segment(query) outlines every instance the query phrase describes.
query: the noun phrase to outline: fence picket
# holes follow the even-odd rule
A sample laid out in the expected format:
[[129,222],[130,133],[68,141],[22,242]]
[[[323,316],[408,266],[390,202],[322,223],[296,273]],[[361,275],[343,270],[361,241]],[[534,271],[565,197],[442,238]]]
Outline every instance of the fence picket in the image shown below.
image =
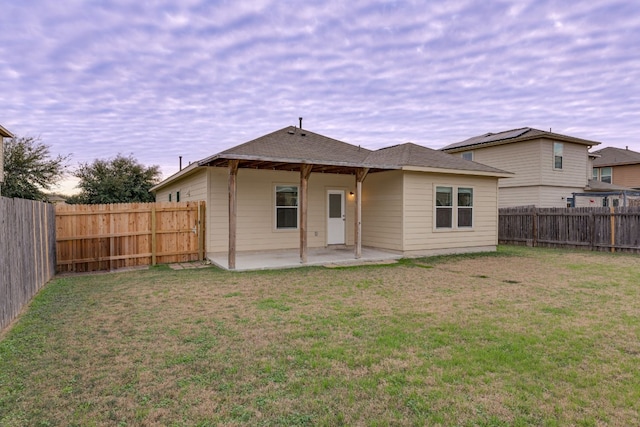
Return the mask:
[[54,208],[51,204],[29,200],[0,197],[0,330],[2,330],[14,320],[23,308],[33,297],[53,276],[56,262]]
[[535,246],[573,248],[585,248],[598,251],[611,251],[640,252],[640,207],[590,208],[537,208],[528,206],[526,207],[503,208],[499,209],[499,242],[513,244],[531,244]]
[[104,205],[56,205],[57,250],[58,256],[57,272],[108,270],[161,263],[196,261],[203,258],[205,253],[203,246],[204,223],[199,216],[205,210],[204,202],[181,202],[177,203],[158,202]]

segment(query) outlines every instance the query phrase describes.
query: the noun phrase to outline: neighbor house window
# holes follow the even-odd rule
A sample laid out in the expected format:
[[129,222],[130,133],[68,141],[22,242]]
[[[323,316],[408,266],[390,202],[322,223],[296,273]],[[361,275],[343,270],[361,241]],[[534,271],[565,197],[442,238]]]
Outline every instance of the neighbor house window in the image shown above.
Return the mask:
[[436,187],[436,228],[452,228],[453,220],[453,187]]
[[457,191],[457,195],[458,217],[457,221],[458,227],[473,227],[473,188],[464,188],[460,187]]
[[554,162],[554,169],[563,169],[563,143],[554,142],[553,144]]
[[180,202],[180,193],[178,190],[176,193],[176,202]]
[[277,185],[275,193],[276,219],[276,229],[293,229],[297,228],[298,220],[298,186],[293,186]]
[[173,194],[169,193],[169,202],[173,201],[172,200],[172,195]]
[[473,206],[474,192],[473,188],[468,187],[436,186],[436,204],[435,202],[436,229],[473,228]]
[[606,183],[612,183],[612,167],[603,167],[601,168],[594,168],[593,171],[593,179],[597,181],[600,181]]
[[469,151],[467,152],[463,152],[461,155],[462,158],[466,160],[472,161],[474,160],[473,151]]

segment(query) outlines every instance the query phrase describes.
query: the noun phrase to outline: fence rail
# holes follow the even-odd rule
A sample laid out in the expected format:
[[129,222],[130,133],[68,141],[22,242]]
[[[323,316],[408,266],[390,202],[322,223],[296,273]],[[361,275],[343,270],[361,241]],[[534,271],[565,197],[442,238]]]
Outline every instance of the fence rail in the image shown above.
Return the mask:
[[205,259],[204,234],[205,202],[183,202],[179,203],[158,202],[100,205],[56,205],[57,272],[84,272],[102,270],[112,270],[120,268],[163,263],[192,261]]
[[2,330],[16,318],[24,306],[29,303],[32,298],[55,274],[56,257],[55,246],[55,217],[53,205],[29,200],[0,197],[0,330]]
[[504,243],[536,246],[574,248],[581,248],[599,251],[611,251],[640,252],[640,207],[580,208],[550,208],[519,207],[515,208],[500,208],[499,213],[499,242]]

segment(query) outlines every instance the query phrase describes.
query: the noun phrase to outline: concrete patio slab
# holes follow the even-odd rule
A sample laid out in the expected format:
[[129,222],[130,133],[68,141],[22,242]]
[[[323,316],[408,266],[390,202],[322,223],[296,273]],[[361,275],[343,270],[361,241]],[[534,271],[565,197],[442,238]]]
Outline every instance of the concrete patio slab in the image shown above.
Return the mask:
[[[323,265],[328,267],[360,265],[395,262],[403,256],[399,254],[374,248],[362,248],[362,255],[361,259],[355,259],[353,247],[338,246],[340,247],[308,248],[307,264],[301,263],[298,249],[266,251],[238,252],[236,256],[236,271],[241,271],[288,268]],[[224,253],[209,253],[206,257],[215,265],[224,269],[228,269],[228,254]]]

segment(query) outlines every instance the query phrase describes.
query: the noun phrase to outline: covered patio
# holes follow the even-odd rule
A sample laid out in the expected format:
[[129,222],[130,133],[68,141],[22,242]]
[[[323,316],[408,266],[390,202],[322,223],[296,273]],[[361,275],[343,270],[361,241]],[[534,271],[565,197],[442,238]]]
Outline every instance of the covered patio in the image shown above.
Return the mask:
[[[399,169],[399,166],[373,166],[363,162],[371,151],[305,131],[301,127],[282,130],[217,154],[198,162],[199,166],[226,168],[228,172],[228,248],[225,253],[217,253],[209,259],[223,268],[231,270],[291,267],[302,265],[315,265],[347,259],[351,261],[363,258],[361,218],[362,220],[362,185],[368,174],[391,169]],[[288,254],[283,257],[270,257],[271,261],[263,267],[259,257],[265,255],[254,255],[243,254],[237,249],[238,235],[238,173],[239,169],[299,172],[299,192],[297,196],[299,244],[295,261],[292,257],[295,252],[283,251]],[[308,195],[309,181],[312,174],[327,174],[350,175],[354,178],[355,193],[354,238],[354,245],[348,249],[335,251],[320,248],[310,249],[308,242]],[[371,253],[372,258],[380,257],[380,252]],[[249,266],[243,268],[242,262]]]
[[[243,271],[290,268],[310,266],[348,266],[395,262],[403,256],[397,253],[373,248],[363,247],[359,258],[354,258],[354,248],[347,246],[338,247],[308,248],[306,263],[301,261],[299,251],[295,249],[264,251],[240,251],[236,252],[234,271]],[[226,251],[216,253],[208,253],[207,258],[215,265],[229,271],[228,255]]]

